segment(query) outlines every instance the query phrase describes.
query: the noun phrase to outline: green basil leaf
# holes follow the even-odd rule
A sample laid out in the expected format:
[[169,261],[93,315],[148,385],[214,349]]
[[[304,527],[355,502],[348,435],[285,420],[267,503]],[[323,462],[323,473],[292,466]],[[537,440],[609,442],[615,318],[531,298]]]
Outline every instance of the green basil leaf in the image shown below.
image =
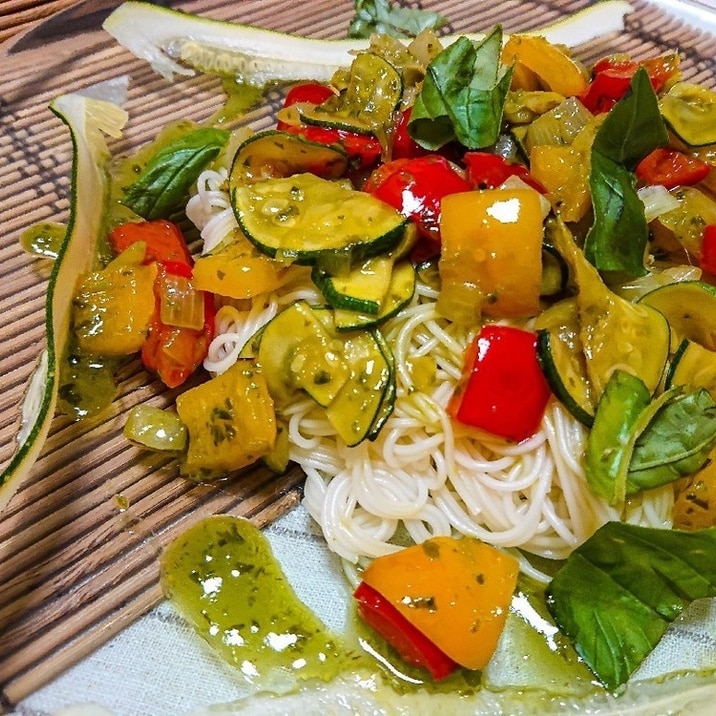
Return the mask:
[[229,136],[228,131],[212,128],[204,128],[189,132],[157,152],[149,161],[137,181],[125,189],[125,194],[121,202],[137,214],[147,220],[166,218],[182,206],[186,201],[190,188],[207,165],[216,158]]
[[436,30],[448,23],[447,19],[438,13],[416,8],[396,7],[387,0],[355,0],[356,14],[350,22],[348,30],[348,37],[355,38],[368,38],[374,34],[381,34],[399,38],[415,37],[424,30]]
[[504,105],[511,81],[512,69],[501,66],[502,30],[498,25],[479,44],[462,37],[439,54],[428,66],[422,88],[413,105],[408,131],[415,141],[427,149],[436,150],[452,141],[457,141],[471,150],[493,145],[499,136]]
[[634,75],[627,95],[615,105],[605,119],[595,137],[591,153],[590,184],[595,220],[585,239],[584,252],[590,262],[602,272],[618,272],[630,278],[645,275],[644,257],[648,239],[648,229],[643,205],[636,192],[636,181],[632,171],[638,162],[655,148],[668,144],[668,135],[658,107],[658,100],[644,68],[640,68]]
[[695,392],[677,395],[659,410],[635,442],[627,479],[627,495],[668,483],[681,477],[695,473],[704,466],[716,442],[716,404],[708,392],[703,389]]
[[615,370],[610,377],[597,407],[593,425],[588,438],[584,459],[586,477],[592,491],[612,504],[622,503],[626,493],[626,478],[634,443],[637,436],[634,429],[640,417],[651,401],[650,393],[643,382],[637,377],[623,370]]
[[572,553],[546,590],[548,608],[562,631],[573,640],[577,651],[601,683],[610,691],[618,691],[657,644],[672,621],[696,599],[716,596],[716,528],[693,532],[655,529],[610,521]]

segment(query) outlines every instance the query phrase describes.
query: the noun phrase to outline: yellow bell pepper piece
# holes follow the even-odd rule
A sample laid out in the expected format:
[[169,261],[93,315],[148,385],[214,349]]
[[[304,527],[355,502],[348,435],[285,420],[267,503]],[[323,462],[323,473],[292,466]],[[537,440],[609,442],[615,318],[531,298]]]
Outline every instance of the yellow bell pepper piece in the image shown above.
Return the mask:
[[515,188],[465,192],[445,196],[441,203],[440,229],[442,246],[439,267],[441,282],[441,293],[438,303],[439,310],[453,320],[469,324],[479,318],[480,313],[493,317],[527,317],[539,313],[542,256],[543,220],[541,197],[534,189]]
[[182,465],[182,472],[185,476],[197,479],[207,479],[221,476],[251,464],[260,457],[271,452],[276,444],[277,424],[273,401],[270,396],[264,376],[253,359],[240,359],[224,373],[179,395],[176,400],[177,413],[189,432],[189,446]]
[[274,289],[279,286],[286,269],[268,257],[262,254],[243,236],[239,235],[219,251],[197,258],[194,265],[192,283],[195,289],[207,291],[223,296],[238,299],[246,299]]
[[80,349],[89,354],[108,356],[130,355],[140,350],[148,332],[155,305],[154,285],[157,274],[156,264],[143,265],[144,249],[140,251],[131,247],[115,258],[105,269],[92,272],[81,277],[74,295],[72,309],[73,326]]
[[534,147],[530,155],[530,171],[533,177],[547,189],[547,197],[556,213],[560,214],[565,222],[577,222],[585,216],[591,207],[591,196],[589,186],[589,153],[579,150],[572,146],[540,145]]
[[503,47],[502,60],[506,65],[516,64],[516,71],[513,77],[512,89],[534,89],[534,75],[538,78],[542,87],[567,97],[578,95],[587,90],[588,78],[586,71],[578,64],[561,48],[549,42],[542,36],[511,35]]
[[493,654],[504,626],[519,570],[517,560],[511,556],[474,538],[436,537],[396,553],[375,559],[363,572],[362,579],[386,599],[414,626],[455,662],[469,669],[484,669]]

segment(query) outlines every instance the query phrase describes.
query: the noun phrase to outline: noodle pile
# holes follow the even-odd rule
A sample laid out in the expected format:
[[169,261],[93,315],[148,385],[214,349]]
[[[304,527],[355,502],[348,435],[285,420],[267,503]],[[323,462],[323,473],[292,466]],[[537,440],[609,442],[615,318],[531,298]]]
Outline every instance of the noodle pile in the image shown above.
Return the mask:
[[[590,492],[580,460],[588,433],[555,399],[550,401],[538,433],[516,445],[451,421],[444,410],[461,374],[464,350],[475,334],[436,315],[436,290],[420,280],[412,303],[380,327],[395,355],[397,392],[394,410],[376,440],[349,447],[339,439],[321,410],[309,397],[298,401],[283,416],[289,425],[290,457],[306,471],[305,507],[320,526],[330,548],[352,564],[395,551],[408,541],[421,542],[434,535],[466,534],[505,548],[518,547],[545,558],[562,559],[606,521],[619,519],[654,527],[670,527],[674,488],[668,485],[645,493],[628,505],[624,515]],[[310,270],[292,265],[281,288],[236,306],[227,304],[217,312],[216,335],[203,366],[216,375],[233,364],[242,348],[255,332],[282,309],[299,299],[322,304],[322,297],[310,280]],[[190,201],[186,213],[201,231],[205,252],[213,250],[237,225],[224,189],[226,172],[206,171],[199,179],[198,192]],[[435,361],[428,386],[415,377],[420,361]]]

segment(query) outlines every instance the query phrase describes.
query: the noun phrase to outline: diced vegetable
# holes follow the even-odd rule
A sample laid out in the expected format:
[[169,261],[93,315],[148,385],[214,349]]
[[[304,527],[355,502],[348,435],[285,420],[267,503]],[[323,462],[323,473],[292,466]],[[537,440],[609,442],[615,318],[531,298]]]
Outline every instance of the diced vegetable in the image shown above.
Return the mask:
[[704,227],[701,249],[700,266],[702,270],[712,275],[716,276],[716,224],[710,224]]
[[532,175],[525,165],[515,162],[511,162],[494,153],[481,151],[473,151],[464,153],[463,160],[467,168],[467,178],[473,188],[481,190],[497,188],[505,182],[509,177],[517,177],[539,192],[544,193],[546,189]]
[[186,448],[187,440],[187,430],[177,413],[143,404],[132,406],[123,430],[125,437],[135,443],[151,450],[160,451],[181,452]]
[[538,362],[536,350],[537,337],[534,333],[513,327],[493,324],[484,326],[466,352],[463,378],[458,384],[450,401],[449,412],[457,421],[518,442],[534,434],[538,428],[551,393]]
[[712,454],[711,459],[703,469],[691,477],[684,480],[682,484],[677,485],[676,492],[676,497],[673,510],[673,523],[674,529],[687,530],[697,530],[710,528],[716,526],[716,460]]
[[710,145],[716,143],[716,92],[712,89],[685,82],[675,83],[660,100],[660,110],[667,124],[684,143],[693,147]]
[[682,185],[693,185],[706,178],[711,169],[710,165],[696,157],[688,155],[676,149],[665,147],[659,147],[646,156],[636,167],[636,175],[638,179],[647,184],[658,184],[670,189]]
[[[567,96],[580,95],[587,88],[587,75],[585,69],[576,62],[561,48],[549,42],[543,37],[535,35],[521,35],[517,34],[509,37],[502,51],[502,60],[507,64],[516,63],[524,69],[519,76],[524,77],[524,70],[537,77],[542,88]],[[536,87],[525,87],[525,89],[533,89]]]
[[452,660],[469,669],[483,669],[489,662],[503,628],[517,579],[518,563],[513,557],[474,538],[435,537],[420,544],[374,560],[363,572],[362,581],[381,595],[411,624]]
[[189,432],[189,445],[181,466],[184,475],[193,479],[212,479],[247,466],[272,450],[276,440],[276,420],[273,402],[262,373],[253,360],[239,360],[222,374],[177,396],[176,403],[179,417]]
[[540,308],[543,214],[540,193],[528,188],[475,191],[447,195],[442,199],[440,225],[442,248],[439,264],[441,280],[441,293],[438,303],[439,310],[450,319],[470,324],[482,314],[493,317],[523,317],[535,315]]
[[119,254],[134,243],[141,241],[145,243],[145,262],[156,261],[172,261],[181,262],[191,265],[192,261],[190,253],[183,235],[178,225],[164,219],[155,219],[157,220],[134,223],[126,223],[115,227],[109,234],[109,242],[115,254]]
[[85,353],[108,356],[130,355],[141,349],[148,333],[155,306],[154,285],[158,274],[156,264],[126,264],[121,255],[105,268],[83,275],[77,287],[73,300],[72,322],[79,346]]

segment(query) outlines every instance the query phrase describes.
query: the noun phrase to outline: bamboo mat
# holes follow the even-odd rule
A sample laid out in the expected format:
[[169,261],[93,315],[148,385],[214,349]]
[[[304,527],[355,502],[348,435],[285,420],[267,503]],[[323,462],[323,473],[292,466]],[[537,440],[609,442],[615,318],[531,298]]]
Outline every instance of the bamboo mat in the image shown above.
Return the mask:
[[3,0],[0,4],[0,43],[27,29],[38,21],[49,17],[59,11],[76,4],[79,0],[50,0],[46,1],[18,0]]
[[[163,388],[134,361],[122,368],[118,399],[105,415],[78,424],[57,417],[39,461],[0,519],[0,709],[7,709],[114,635],[161,599],[156,557],[169,540],[193,520],[222,511],[245,516],[262,526],[298,503],[303,475],[296,469],[278,478],[260,467],[219,483],[200,485],[181,480],[167,458],[143,454],[128,444],[120,434],[127,413],[135,403],[170,406],[176,394]],[[0,81],[0,424],[0,466],[6,465],[12,453],[23,391],[42,346],[48,265],[25,255],[17,242],[22,228],[42,220],[67,221],[71,147],[67,132],[47,107],[55,95],[128,73],[131,79],[127,104],[130,118],[125,137],[113,146],[119,152],[149,140],[162,125],[174,118],[207,119],[222,103],[217,79],[194,77],[171,86],[97,30],[32,51],[2,55],[3,71]],[[581,46],[578,55],[588,62],[616,49],[644,57],[681,45],[685,76],[713,85],[715,38],[692,31],[641,0],[637,0],[625,33]],[[354,4],[332,0],[309,0],[299,5],[253,0],[196,0],[175,5],[189,11],[317,37],[343,36]],[[525,2],[518,0],[477,5],[469,0],[428,3],[453,20],[451,30],[487,30],[499,21],[507,31],[537,27],[590,4],[587,0],[556,2]],[[22,28],[34,12],[55,11],[72,3],[62,0],[33,5],[17,0],[6,0],[0,6],[0,33]],[[256,129],[268,127],[281,95],[272,90],[265,105],[246,116]]]

